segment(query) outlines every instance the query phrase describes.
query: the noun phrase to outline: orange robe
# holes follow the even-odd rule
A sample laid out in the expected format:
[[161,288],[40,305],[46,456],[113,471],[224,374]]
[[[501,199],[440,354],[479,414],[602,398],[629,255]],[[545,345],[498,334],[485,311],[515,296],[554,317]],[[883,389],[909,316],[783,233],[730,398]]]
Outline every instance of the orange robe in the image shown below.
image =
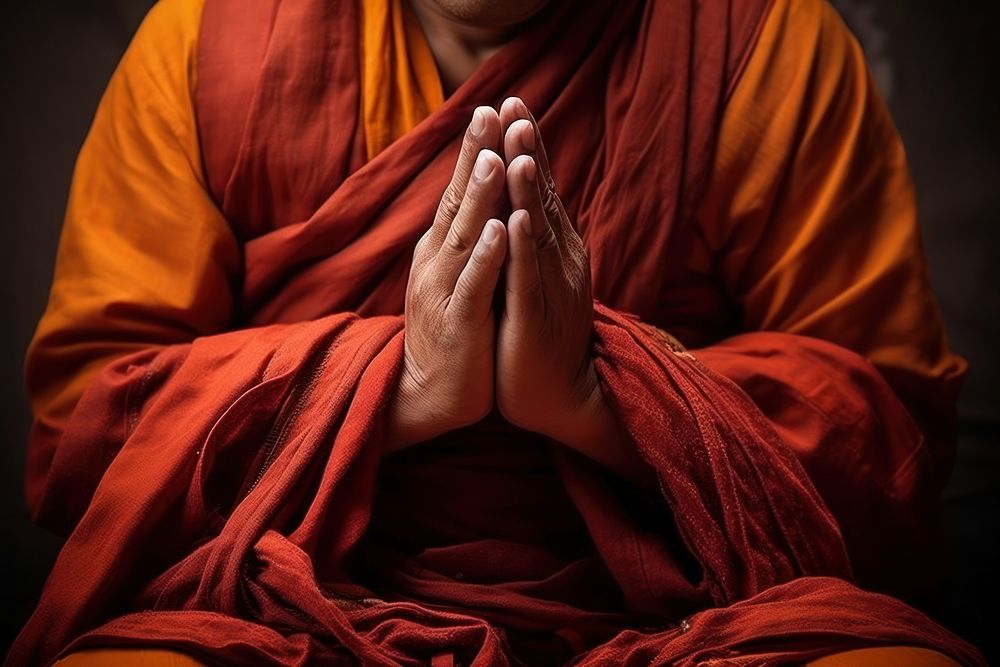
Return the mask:
[[[873,91],[859,49],[824,2],[792,3],[776,1],[745,71],[725,108],[709,189],[693,216],[696,221],[681,264],[669,274],[677,319],[666,326],[689,346],[700,347],[741,331],[775,330],[827,339],[870,357],[915,414],[927,417],[928,444],[914,443],[910,458],[872,476],[889,498],[925,502],[948,472],[950,445],[934,428],[948,413],[965,364],[948,351],[919,248],[914,201],[901,146],[883,105]],[[28,379],[36,420],[28,474],[28,499],[40,517],[69,528],[84,507],[45,509],[46,484],[60,434],[73,407],[97,370],[128,352],[226,331],[235,315],[235,289],[241,279],[240,243],[206,192],[192,102],[197,82],[195,60],[201,1],[165,0],[147,18],[110,84],[78,163],[49,305],[28,354]],[[363,91],[366,150],[371,158],[443,102],[429,51],[414,21],[393,7],[365,2]],[[811,406],[810,414],[780,415],[779,432],[806,464],[827,455],[811,424],[819,420],[830,426],[824,433],[845,431],[819,377],[794,379],[751,374],[733,364],[730,375],[765,410],[785,392],[807,393],[797,404]],[[851,553],[862,574],[898,571],[892,553]],[[854,498],[837,496],[837,477],[813,480],[839,517],[849,515]],[[729,353],[740,353],[738,343],[724,343],[700,354],[725,375]],[[844,528],[850,548],[854,530],[867,545],[865,530],[880,528],[875,522]],[[902,582],[884,582],[903,587],[923,572],[899,572]],[[392,61],[390,79],[378,64]]]

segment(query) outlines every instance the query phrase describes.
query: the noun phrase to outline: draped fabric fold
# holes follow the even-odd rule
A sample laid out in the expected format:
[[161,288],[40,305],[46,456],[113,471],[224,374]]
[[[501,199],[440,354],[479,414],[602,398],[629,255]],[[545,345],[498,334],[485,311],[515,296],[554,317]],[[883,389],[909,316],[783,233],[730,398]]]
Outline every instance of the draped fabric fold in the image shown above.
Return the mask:
[[838,527],[798,461],[742,390],[696,361],[692,353],[675,351],[650,326],[603,308],[596,326],[596,365],[605,390],[643,457],[653,466],[687,545],[699,560],[714,603],[727,604],[747,597],[783,581],[812,573],[850,577],[850,567]]
[[[504,633],[478,616],[381,598],[352,582],[345,563],[368,525],[376,484],[383,410],[402,360],[400,319],[334,316],[313,322],[213,337],[193,346],[147,402],[125,444],[103,476],[91,504],[60,557],[41,603],[8,659],[15,664],[51,659],[68,643],[67,652],[93,646],[170,645],[204,659],[249,665],[264,660],[293,665],[361,660],[363,664],[420,664],[445,651],[472,665],[507,664],[509,650]],[[836,525],[796,459],[735,385],[700,364],[691,353],[670,347],[656,329],[598,304],[597,359],[599,374],[638,450],[655,469],[684,541],[700,565],[713,608],[695,613],[671,630],[628,629],[579,659],[579,664],[693,664],[708,657],[731,657],[780,633],[784,640],[771,660],[794,663],[832,650],[893,643],[932,647],[965,664],[977,664],[976,651],[901,603],[822,575],[847,576],[849,567]],[[673,567],[652,548],[640,546],[639,569],[630,571],[628,562],[608,562],[622,589],[645,586],[653,597],[663,593],[649,586]],[[629,542],[633,528],[602,506],[581,509],[595,536],[613,533],[615,543]],[[113,608],[127,613],[70,642],[79,631],[94,625]],[[567,486],[580,485],[587,473],[567,473]],[[667,625],[682,619],[660,616]]]
[[738,385],[766,417],[786,449],[794,453],[837,522],[847,547],[854,576],[862,582],[877,581],[882,591],[913,591],[914,583],[934,579],[933,568],[941,549],[934,528],[939,511],[934,468],[924,435],[872,362],[844,348],[816,338],[775,332],[757,332],[738,335],[697,351],[698,359],[707,367]]
[[[73,506],[74,492],[94,496],[57,560],[40,604],[8,658],[14,665],[49,659],[81,629],[94,626],[130,598],[144,608],[156,609],[190,595],[189,604],[236,612],[243,601],[245,578],[257,541],[276,526],[297,525],[287,538],[321,551],[332,568],[362,529],[365,504],[370,504],[373,484],[335,483],[349,470],[362,469],[356,480],[371,478],[379,457],[382,421],[379,416],[395,383],[402,358],[401,317],[360,319],[353,315],[339,315],[305,323],[273,326],[205,337],[190,345],[164,349],[130,382],[121,382],[118,373],[140,360],[127,358],[103,371],[80,402],[86,416],[68,427],[50,483],[60,492],[50,500],[54,506]],[[129,419],[119,451],[96,457],[94,446],[122,433],[121,419]],[[148,377],[152,386],[141,399],[133,397]],[[329,496],[335,492],[352,500],[339,503]],[[142,582],[162,572],[152,583],[142,592]],[[97,478],[96,488],[75,488]]]

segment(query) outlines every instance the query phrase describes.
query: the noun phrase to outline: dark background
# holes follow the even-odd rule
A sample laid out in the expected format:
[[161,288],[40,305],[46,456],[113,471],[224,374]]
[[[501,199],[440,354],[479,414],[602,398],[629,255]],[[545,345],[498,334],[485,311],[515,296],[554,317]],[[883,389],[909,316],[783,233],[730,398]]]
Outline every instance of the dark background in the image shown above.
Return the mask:
[[[836,0],[836,4],[860,38],[906,143],[921,205],[923,230],[933,280],[955,349],[970,360],[972,369],[960,401],[961,433],[958,462],[945,499],[952,556],[950,599],[932,614],[997,658],[1000,550],[1000,353],[1000,93],[1000,51],[997,32],[1000,12],[991,0]],[[0,335],[0,574],[0,655],[31,611],[60,542],[28,521],[21,491],[24,451],[30,419],[22,384],[23,353],[46,302],[57,241],[74,161],[107,80],[151,0],[30,0],[5,4],[0,11],[0,194],[0,304],[5,322]]]

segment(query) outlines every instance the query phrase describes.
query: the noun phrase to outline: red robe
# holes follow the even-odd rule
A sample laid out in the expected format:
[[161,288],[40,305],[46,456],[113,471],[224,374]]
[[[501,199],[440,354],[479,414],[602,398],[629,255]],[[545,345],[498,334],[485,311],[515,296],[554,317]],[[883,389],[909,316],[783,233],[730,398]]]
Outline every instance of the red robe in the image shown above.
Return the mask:
[[[684,664],[763,651],[777,664],[880,643],[933,647],[966,665],[982,662],[976,651],[898,601],[852,587],[847,549],[837,521],[812,480],[850,486],[842,472],[867,459],[876,472],[842,495],[870,500],[904,527],[921,503],[911,498],[895,517],[892,498],[880,503],[879,469],[891,470],[921,447],[918,429],[874,368],[854,353],[823,341],[776,333],[751,333],[688,354],[673,347],[654,325],[669,320],[661,296],[710,163],[717,120],[767,9],[764,0],[717,2],[552,3],[524,35],[481,68],[443,107],[368,163],[358,114],[357,16],[351,2],[208,0],[203,21],[197,104],[206,168],[212,193],[244,245],[240,330],[137,353],[112,364],[87,389],[63,434],[48,473],[39,511],[43,519],[72,530],[35,612],[8,657],[17,665],[89,646],[163,644],[227,663],[303,663],[354,656],[366,664],[418,664],[443,653],[476,665],[505,664],[511,651],[531,663],[579,655],[581,664]],[[660,479],[662,498],[641,498],[589,463],[494,418],[381,462],[384,409],[401,366],[403,293],[412,246],[431,221],[473,107],[522,96],[540,119],[559,190],[590,251],[596,297],[595,356],[603,388],[636,448]],[[776,423],[734,382],[761,372],[822,378],[841,408],[857,416],[857,426],[841,448],[804,466]],[[851,551],[877,550],[871,535],[863,535]]]

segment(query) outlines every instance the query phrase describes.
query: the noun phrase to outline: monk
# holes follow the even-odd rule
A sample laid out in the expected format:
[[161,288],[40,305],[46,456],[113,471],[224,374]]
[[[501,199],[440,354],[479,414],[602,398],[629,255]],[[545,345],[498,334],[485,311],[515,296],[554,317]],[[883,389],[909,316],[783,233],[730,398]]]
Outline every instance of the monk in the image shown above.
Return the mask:
[[916,599],[941,582],[936,502],[952,461],[954,397],[966,367],[949,349],[926,276],[904,151],[852,37],[822,0],[627,0],[615,2],[436,0],[161,0],[147,18],[111,80],[77,164],[49,303],[29,350],[26,376],[35,414],[26,479],[34,519],[68,536],[35,611],[6,658],[10,664],[718,665],[982,665],[978,652],[893,595]]

